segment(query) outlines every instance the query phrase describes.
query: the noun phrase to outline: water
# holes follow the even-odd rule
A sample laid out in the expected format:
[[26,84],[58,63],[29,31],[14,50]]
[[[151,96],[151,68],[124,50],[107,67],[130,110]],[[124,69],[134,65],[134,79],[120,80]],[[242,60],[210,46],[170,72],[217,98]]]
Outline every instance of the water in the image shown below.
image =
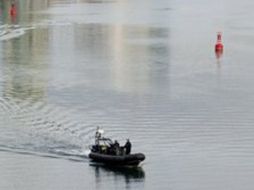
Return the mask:
[[[0,189],[19,189],[23,190],[36,189],[157,189],[189,190],[214,189],[252,189],[254,172],[253,103],[253,66],[252,55],[254,51],[252,47],[254,25],[252,21],[254,14],[252,10],[254,3],[249,0],[238,1],[232,0],[216,1],[200,0],[185,1],[179,0],[139,0],[55,1],[16,1],[17,16],[12,18],[9,14],[10,1],[2,0],[0,5],[1,9],[0,26],[0,125]],[[93,142],[94,132],[97,125],[103,126],[107,136],[118,140],[123,144],[126,138],[130,138],[134,146],[132,151],[145,153],[147,158],[141,168],[133,169],[115,169],[92,165],[87,157],[87,146]],[[213,53],[217,31],[221,31],[225,50],[220,59]]]

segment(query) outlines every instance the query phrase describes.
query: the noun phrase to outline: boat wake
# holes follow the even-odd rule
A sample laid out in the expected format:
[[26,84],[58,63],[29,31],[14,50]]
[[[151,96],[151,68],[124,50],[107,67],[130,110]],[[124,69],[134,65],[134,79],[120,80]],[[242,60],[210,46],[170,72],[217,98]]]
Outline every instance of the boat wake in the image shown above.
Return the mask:
[[[87,150],[92,138],[94,134],[94,127],[89,125],[85,125],[82,123],[74,122],[71,118],[75,119],[71,112],[66,112],[64,108],[57,108],[54,106],[48,106],[41,102],[33,104],[28,102],[19,103],[13,102],[7,99],[0,98],[0,151],[5,151],[24,154],[25,153],[43,156],[68,159],[80,161],[81,160],[87,160],[89,152]],[[80,120],[73,120],[75,121],[81,121]]]
[[34,27],[22,27],[19,25],[4,25],[0,27],[0,41],[3,41],[12,39],[17,38],[25,34],[26,32],[26,31],[34,29]]

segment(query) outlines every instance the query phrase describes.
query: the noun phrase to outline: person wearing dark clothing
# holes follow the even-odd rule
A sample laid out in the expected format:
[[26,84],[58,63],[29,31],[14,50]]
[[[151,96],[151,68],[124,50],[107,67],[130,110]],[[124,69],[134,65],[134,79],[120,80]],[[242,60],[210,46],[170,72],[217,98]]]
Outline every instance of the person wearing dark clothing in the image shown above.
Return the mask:
[[126,151],[125,153],[127,154],[127,155],[131,153],[131,146],[132,146],[128,138],[127,141],[125,145],[124,146],[124,147]]
[[120,153],[120,145],[116,139],[113,146],[114,146],[114,151],[115,155],[119,155]]
[[117,140],[115,140],[114,145],[114,146],[118,148],[119,146],[120,148],[120,146]]

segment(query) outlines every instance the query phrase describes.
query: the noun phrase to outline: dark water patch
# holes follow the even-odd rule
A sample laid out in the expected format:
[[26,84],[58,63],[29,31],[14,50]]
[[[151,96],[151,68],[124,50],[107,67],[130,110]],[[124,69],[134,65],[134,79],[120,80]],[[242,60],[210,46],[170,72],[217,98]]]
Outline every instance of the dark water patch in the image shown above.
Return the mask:
[[90,163],[89,165],[93,167],[95,171],[95,174],[98,179],[105,175],[112,175],[116,177],[122,176],[123,178],[124,176],[125,181],[127,184],[133,182],[133,181],[138,182],[144,182],[145,178],[145,171],[140,167],[118,167],[102,166],[104,165]]

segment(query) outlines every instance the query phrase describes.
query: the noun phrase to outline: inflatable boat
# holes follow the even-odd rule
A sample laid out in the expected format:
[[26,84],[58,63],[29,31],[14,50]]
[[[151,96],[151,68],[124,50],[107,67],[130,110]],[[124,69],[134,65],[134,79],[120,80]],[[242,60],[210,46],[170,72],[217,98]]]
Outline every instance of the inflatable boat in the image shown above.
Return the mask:
[[126,155],[109,155],[100,153],[92,152],[89,155],[90,158],[95,162],[99,162],[107,165],[116,166],[138,166],[144,159],[145,161],[145,155],[141,153],[138,153]]
[[142,153],[130,153],[130,150],[126,150],[126,146],[120,147],[119,144],[116,147],[116,140],[114,144],[113,142],[110,138],[106,138],[102,137],[103,131],[97,128],[97,130],[95,136],[95,144],[90,146],[90,150],[89,157],[93,162],[96,162],[111,166],[138,166],[141,162],[145,160],[145,155]]

